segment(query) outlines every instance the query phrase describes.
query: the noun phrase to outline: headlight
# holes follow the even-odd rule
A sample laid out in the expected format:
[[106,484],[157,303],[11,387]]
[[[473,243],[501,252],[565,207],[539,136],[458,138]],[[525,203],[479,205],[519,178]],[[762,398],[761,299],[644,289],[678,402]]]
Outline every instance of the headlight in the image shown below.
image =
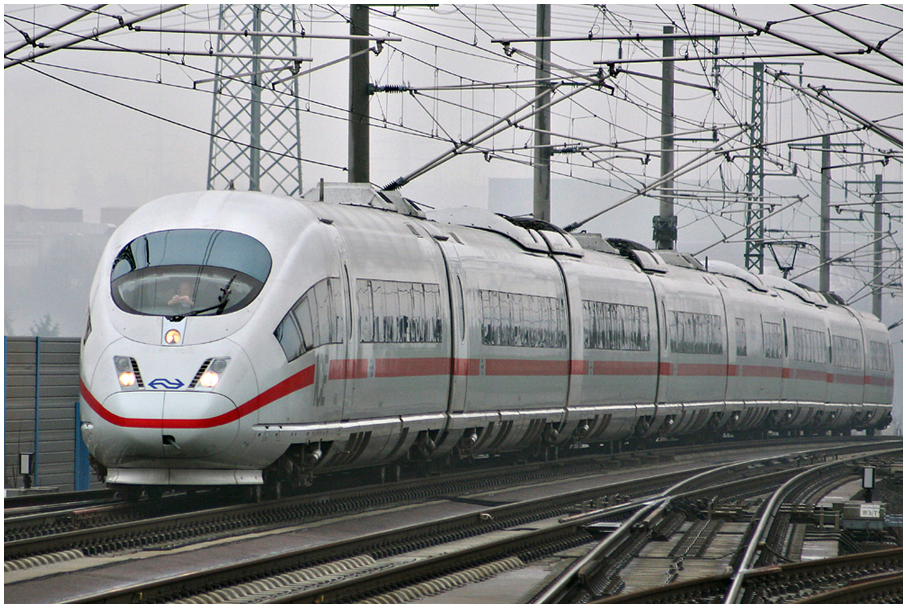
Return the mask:
[[122,372],[119,377],[120,384],[124,387],[130,387],[134,385],[136,381],[136,378],[134,372]]
[[209,388],[214,388],[219,381],[219,374],[215,372],[211,371],[206,371],[202,376],[199,383],[202,387]]
[[118,379],[121,387],[127,390],[131,390],[143,388],[143,384],[137,363],[132,357],[114,356],[114,363]]
[[195,378],[189,387],[190,389],[200,385],[201,388],[213,389],[218,383],[229,361],[229,357],[223,357],[209,359],[204,362],[198,371]]

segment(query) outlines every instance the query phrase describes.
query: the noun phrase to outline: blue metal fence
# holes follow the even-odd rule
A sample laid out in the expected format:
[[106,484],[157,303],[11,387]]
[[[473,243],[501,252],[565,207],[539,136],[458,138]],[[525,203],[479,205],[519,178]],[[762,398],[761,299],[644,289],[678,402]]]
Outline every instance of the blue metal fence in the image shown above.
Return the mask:
[[33,486],[52,487],[64,491],[102,487],[91,475],[87,449],[81,437],[79,411],[79,338],[34,338],[4,337],[4,488],[23,488],[25,471],[20,471],[21,455],[31,454],[31,481]]

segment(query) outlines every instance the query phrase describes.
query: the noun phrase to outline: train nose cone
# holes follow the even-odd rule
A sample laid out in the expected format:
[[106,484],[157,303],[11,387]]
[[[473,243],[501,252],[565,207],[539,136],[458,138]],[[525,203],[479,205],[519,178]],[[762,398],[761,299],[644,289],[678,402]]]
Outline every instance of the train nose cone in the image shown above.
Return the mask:
[[164,404],[161,437],[163,448],[163,455],[168,458],[211,458],[228,450],[239,431],[238,413],[235,404],[229,399],[221,395],[210,393],[183,392],[166,392]]
[[219,394],[182,391],[133,391],[113,394],[102,405],[102,417],[107,424],[96,424],[90,434],[90,449],[105,463],[114,466],[146,459],[209,459],[228,450],[238,433],[239,425],[236,405],[229,399]]

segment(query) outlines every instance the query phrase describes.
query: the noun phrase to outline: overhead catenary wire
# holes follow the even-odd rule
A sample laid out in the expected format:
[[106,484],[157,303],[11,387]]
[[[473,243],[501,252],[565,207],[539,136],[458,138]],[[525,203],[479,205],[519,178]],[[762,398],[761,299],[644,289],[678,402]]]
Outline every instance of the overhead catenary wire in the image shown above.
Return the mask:
[[[633,124],[634,116],[641,116],[645,113],[651,114],[654,110],[646,98],[650,88],[639,88],[637,78],[644,78],[625,73],[625,78],[612,79],[609,83],[617,87],[615,96],[590,93],[573,99],[578,103],[570,106],[578,112],[567,117],[565,112],[556,112],[557,120],[577,121],[587,126],[579,129],[551,129],[567,133],[580,133],[585,139],[598,140],[602,143],[622,142],[637,138],[643,141],[655,141],[655,136],[647,136],[645,128],[638,128]],[[477,60],[470,60],[467,66],[441,72],[441,81],[438,87],[437,101],[442,105],[430,115],[424,114],[407,114],[404,122],[401,114],[394,117],[387,117],[388,123],[383,126],[393,132],[426,139],[449,141],[449,133],[443,133],[442,126],[448,124],[449,108],[461,108],[465,116],[493,115],[497,112],[488,113],[486,108],[481,105],[479,93],[475,94],[475,100],[469,99],[457,100],[448,95],[442,95],[441,88],[447,85],[446,81],[462,78],[465,84],[472,80],[482,80],[471,73],[473,65],[478,65]],[[617,191],[633,192],[637,187],[634,182],[647,183],[651,180],[646,175],[646,169],[636,161],[632,164],[627,160],[611,154],[596,155],[589,153],[588,159],[575,155],[558,159],[554,174],[590,183]],[[718,108],[718,117],[722,120],[724,111],[737,120],[737,124],[746,122],[741,117],[748,115],[743,100],[746,79],[744,67],[725,66],[737,72],[735,78],[729,70],[722,74],[721,89],[715,99],[723,105],[724,110]],[[468,23],[469,27],[456,30],[444,29],[444,32],[456,31],[456,35],[449,38],[458,42],[446,45],[458,57],[476,57],[481,56],[501,64],[503,58],[488,51],[484,42],[477,47],[472,44],[473,26]],[[494,6],[486,10],[479,8],[474,15],[471,10],[467,12],[469,17],[473,17],[489,34],[497,34],[493,24],[487,22],[488,10],[497,15],[505,15],[519,23],[528,20],[532,9],[522,9]],[[464,151],[490,152],[488,158],[495,158],[527,166],[531,164],[526,154],[519,154],[519,149],[506,150],[498,145],[499,141],[493,139]],[[854,121],[846,116],[842,119],[831,110],[818,110],[813,100],[805,100],[799,95],[803,108],[807,105],[811,106],[811,113],[807,113],[807,121],[801,121],[803,125],[812,123],[814,130],[826,117],[833,121],[833,127],[838,128],[847,123],[850,127]],[[636,25],[630,34],[636,31],[646,23],[656,23],[651,17],[653,11],[649,10],[647,19],[643,20],[625,10],[617,9],[617,13],[610,10],[605,19],[608,28],[612,28],[617,24],[628,24],[631,17]],[[728,188],[740,191],[741,176],[744,169],[737,160],[745,156],[737,156],[737,159],[727,158],[722,159],[719,165],[726,174]],[[321,111],[326,118],[343,121],[341,104],[326,103],[321,95],[307,95],[306,103],[312,103],[312,110]],[[420,30],[425,35],[419,34],[421,40],[413,41],[416,53],[411,52],[413,44],[395,45],[409,51],[407,57],[431,63],[421,45],[425,45],[429,48],[435,48],[432,39],[433,34]],[[572,7],[567,11],[575,21],[575,15],[589,15],[588,21],[583,24],[576,20],[572,30],[587,31],[589,23],[597,16],[600,25],[602,11]],[[806,165],[804,159],[793,154],[792,163],[799,163],[799,175],[797,179],[804,184],[816,176],[814,167]],[[711,169],[702,172],[697,176],[692,172],[676,186],[679,188],[697,183],[700,187],[709,174],[716,175],[718,164]],[[786,163],[786,170],[790,169],[789,159],[774,145],[773,152],[766,153],[766,159]],[[710,209],[721,211],[720,203],[710,203],[700,202],[690,199],[689,209]],[[691,129],[692,125],[702,126],[695,114],[683,116],[687,123],[678,123],[677,131],[684,129]],[[604,135],[600,130],[588,128],[593,122],[602,120],[613,121],[613,125],[607,125],[609,135]],[[327,10],[313,7],[304,14],[313,13],[316,18],[321,20],[329,16]],[[810,203],[806,203],[801,212],[794,206],[794,214],[806,218],[815,207]],[[489,90],[482,95],[490,97],[492,90],[502,91],[492,82],[486,85],[479,85],[476,91]],[[873,140],[875,136],[866,131],[858,136],[866,142]],[[434,62],[440,68],[455,66],[447,56],[447,60],[442,63]],[[734,146],[733,156],[744,154],[743,149],[738,146]],[[435,135],[431,133],[432,129],[426,125],[426,120],[439,130]],[[884,126],[892,133],[898,133],[897,126]],[[762,48],[766,38],[762,36],[755,48]],[[180,67],[183,71],[198,68],[185,64]],[[420,14],[430,14],[426,9],[412,9]],[[563,65],[574,65],[572,60],[558,61]],[[512,132],[517,133],[528,125],[520,125]],[[497,80],[504,82],[508,78],[485,78],[485,80]],[[497,22],[506,25],[505,20],[502,16],[498,16]],[[732,203],[727,202],[724,209],[733,210]],[[418,69],[412,72],[412,78],[418,79]],[[414,102],[418,103],[418,99],[406,100],[406,106]],[[466,24],[466,19],[458,18],[460,25]],[[738,99],[729,97],[738,90]],[[690,28],[697,25],[694,20],[686,27]],[[682,25],[686,22],[676,18],[676,23]],[[517,62],[521,66],[528,66],[528,62]],[[703,60],[707,61],[707,53],[698,53],[704,56]],[[570,140],[564,138],[564,145],[568,145]],[[879,119],[874,118],[875,122],[884,125]],[[524,99],[521,94],[512,98]],[[803,133],[792,131],[793,136]],[[645,148],[644,144],[632,148]],[[723,49],[724,53],[730,53],[729,49]],[[847,232],[853,227],[845,226]],[[732,160],[736,160],[736,171]],[[564,82],[565,87],[573,84]],[[838,70],[835,78],[841,75]],[[517,58],[512,56],[511,62]],[[406,76],[411,76],[407,70]],[[423,22],[420,18],[415,21]],[[172,65],[179,65],[177,61]],[[723,78],[727,78],[726,84]]]
[[[208,131],[144,110],[85,88],[42,71],[28,64],[23,64],[26,68],[53,80],[103,100],[175,126],[189,130],[208,137],[213,137],[227,141],[234,141],[229,138],[213,134]],[[346,171],[346,167],[310,159],[298,157],[288,153],[283,153],[273,150],[265,150],[272,154],[331,168]]]
[[108,5],[104,4],[97,4],[90,8],[86,9],[80,10],[71,18],[54,27],[47,27],[41,32],[33,36],[29,36],[23,32],[24,37],[23,41],[4,50],[4,56],[8,56],[18,51],[27,46],[39,47],[38,41],[51,34],[58,31],[99,10]]
[[[515,116],[548,94],[553,95],[556,87],[535,97],[504,117],[481,130],[466,140],[455,145],[454,148],[437,157],[411,173],[398,178],[386,186],[384,190],[396,190],[420,176],[453,158],[463,149],[467,148],[486,140],[503,131],[497,126],[503,123],[519,122],[533,116],[537,109],[526,116],[515,118]],[[559,103],[588,88],[591,84],[575,90],[557,99],[553,99],[542,107],[548,107]]]
[[648,185],[629,196],[597,213],[583,220],[571,224],[564,229],[568,232],[573,232],[588,222],[612,210],[617,208],[639,196],[641,196],[658,187],[677,176],[694,169],[713,160],[705,158],[711,154],[719,152],[721,147],[730,141],[740,136],[746,129],[742,129],[706,151],[701,155],[668,173],[662,176],[657,180]]
[[860,37],[833,23],[824,17],[819,13],[815,12],[803,5],[793,4],[791,6],[803,12],[818,21],[854,40],[865,46],[868,51],[872,51],[882,55],[901,66],[903,65],[902,59],[895,56],[882,49],[880,44],[873,44],[864,40]]
[[751,21],[710,6],[697,4],[696,7],[713,12],[723,17],[759,31],[779,38],[790,43],[820,54],[855,68],[866,72],[899,85],[903,85],[903,78],[888,74],[851,60],[841,54],[824,50],[785,34],[776,31],[768,25],[763,27],[755,24]]
[[129,20],[125,20],[121,19],[116,25],[106,27],[86,35],[77,36],[65,42],[50,46],[41,50],[30,53],[24,57],[9,59],[3,64],[5,69],[39,58],[51,53],[61,50],[71,48],[80,43],[90,39],[97,38],[107,33],[124,28],[128,28],[135,24],[177,9],[187,5],[166,5],[159,8],[148,13]]

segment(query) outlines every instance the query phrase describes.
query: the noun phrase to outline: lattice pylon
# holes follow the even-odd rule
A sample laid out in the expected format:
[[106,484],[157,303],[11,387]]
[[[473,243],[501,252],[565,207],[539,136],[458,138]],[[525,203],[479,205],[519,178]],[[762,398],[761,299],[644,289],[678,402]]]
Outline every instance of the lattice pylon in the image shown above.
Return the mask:
[[746,186],[749,200],[746,205],[745,269],[761,274],[764,270],[764,141],[764,63],[756,62],[753,67],[752,114],[750,133],[750,145],[749,170],[747,175]]
[[246,36],[241,32],[295,32],[295,5],[221,5],[218,30],[237,34],[218,34],[217,52],[254,57],[217,57],[214,89],[207,189],[231,188],[298,195],[302,188],[301,146],[299,116],[298,80],[294,79],[278,85],[276,90],[269,84],[276,78],[288,75],[288,71],[275,71],[282,67],[291,69],[294,63],[285,58],[296,57],[296,37]]

